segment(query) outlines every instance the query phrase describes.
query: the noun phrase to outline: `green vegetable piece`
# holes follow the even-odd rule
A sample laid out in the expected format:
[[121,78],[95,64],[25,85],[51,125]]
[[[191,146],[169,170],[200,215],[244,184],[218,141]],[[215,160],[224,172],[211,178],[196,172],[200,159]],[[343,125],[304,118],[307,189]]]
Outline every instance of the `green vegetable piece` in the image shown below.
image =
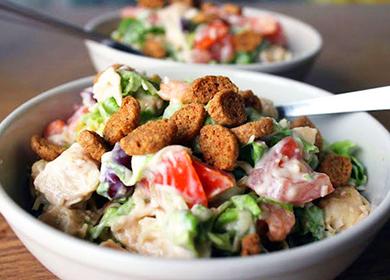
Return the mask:
[[298,233],[301,235],[311,234],[315,240],[320,240],[326,237],[325,229],[324,214],[323,210],[314,204],[310,203],[303,208],[296,208],[295,214],[299,223],[299,227]]

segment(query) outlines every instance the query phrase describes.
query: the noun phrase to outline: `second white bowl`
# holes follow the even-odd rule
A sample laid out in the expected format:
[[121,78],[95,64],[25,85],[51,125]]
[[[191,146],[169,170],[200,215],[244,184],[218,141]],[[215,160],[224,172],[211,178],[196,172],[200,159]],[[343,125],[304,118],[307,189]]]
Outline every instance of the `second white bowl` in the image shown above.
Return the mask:
[[[271,73],[294,78],[301,79],[310,69],[321,49],[322,45],[322,39],[319,33],[311,26],[299,20],[279,13],[251,8],[245,8],[244,13],[252,16],[269,14],[277,18],[281,23],[285,32],[290,49],[293,54],[293,58],[287,61],[271,63],[236,64],[214,65],[204,64],[204,66],[218,69],[227,68],[247,70],[260,72]],[[167,67],[182,65],[187,64],[165,59],[157,59],[149,57],[131,54],[123,51],[120,51],[92,41],[86,41],[85,43],[92,61],[97,71],[101,71],[113,64],[117,63],[129,65],[137,69],[142,70],[158,66]],[[120,20],[120,11],[115,11],[106,13],[92,19],[85,25],[85,29],[96,31],[103,34],[109,35],[112,31],[116,29]]]

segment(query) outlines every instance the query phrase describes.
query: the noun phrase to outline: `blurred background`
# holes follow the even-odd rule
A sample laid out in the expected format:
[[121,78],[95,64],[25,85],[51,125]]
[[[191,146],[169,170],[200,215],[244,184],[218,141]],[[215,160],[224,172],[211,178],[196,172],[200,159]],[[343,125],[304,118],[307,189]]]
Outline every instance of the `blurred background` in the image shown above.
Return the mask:
[[[73,5],[77,5],[106,4],[112,5],[116,4],[119,5],[135,3],[131,0],[15,0],[14,2],[35,6],[34,5],[44,6],[56,2],[56,4]],[[296,3],[309,3],[332,4],[352,4],[356,3],[369,4],[377,4],[390,3],[390,0],[263,0],[257,1],[249,0],[243,1],[231,0],[229,1],[217,1],[220,2],[236,2],[241,3],[262,2],[267,3],[267,2]]]

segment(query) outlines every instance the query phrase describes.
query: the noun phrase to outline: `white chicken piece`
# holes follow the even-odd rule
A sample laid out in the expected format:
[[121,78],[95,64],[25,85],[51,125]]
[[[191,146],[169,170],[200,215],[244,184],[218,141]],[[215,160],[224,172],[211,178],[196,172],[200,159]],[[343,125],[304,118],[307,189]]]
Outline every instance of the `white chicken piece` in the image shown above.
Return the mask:
[[299,127],[291,129],[294,136],[297,136],[306,142],[313,145],[315,144],[316,136],[318,132],[318,130],[314,128],[306,127]]
[[326,230],[331,234],[335,234],[345,230],[351,227],[369,215],[370,211],[370,204],[354,187],[349,186],[336,188],[334,192],[320,201],[320,207],[324,210]]
[[64,207],[60,207],[51,205],[48,209],[44,211],[42,215],[39,216],[39,219],[45,223],[64,232],[74,236],[84,238],[86,234],[88,227],[87,222],[89,218],[86,211],[78,209],[69,209]]
[[53,205],[69,207],[77,203],[88,199],[90,196],[96,189],[99,183],[99,170],[96,162],[91,159],[83,150],[83,148],[77,143],[75,143],[54,160],[47,163],[45,167],[36,177],[34,181],[35,188],[44,195],[47,200]]
[[92,90],[95,98],[98,102],[102,102],[108,98],[113,97],[118,105],[121,106],[122,102],[121,78],[121,77],[112,66],[101,72],[94,84]]

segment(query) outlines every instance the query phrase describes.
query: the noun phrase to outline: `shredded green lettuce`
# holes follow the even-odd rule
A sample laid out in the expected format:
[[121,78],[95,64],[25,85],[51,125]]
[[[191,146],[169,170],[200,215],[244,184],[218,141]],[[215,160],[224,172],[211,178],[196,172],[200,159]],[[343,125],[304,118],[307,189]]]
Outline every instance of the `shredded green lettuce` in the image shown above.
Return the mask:
[[127,198],[129,199],[124,203],[122,205],[115,203],[111,204],[114,205],[109,207],[105,210],[105,212],[98,225],[95,226],[89,229],[89,234],[92,240],[97,239],[104,233],[106,229],[112,226],[113,224],[119,217],[127,215],[131,212],[135,205],[133,200],[131,198]]
[[80,123],[78,126],[78,130],[80,131],[85,129],[93,131],[101,135],[103,134],[104,127],[111,115],[115,113],[119,108],[119,107],[114,98],[110,97],[102,102],[96,103],[92,108],[91,106],[90,111],[81,117]]
[[243,161],[248,162],[252,167],[261,159],[268,149],[267,144],[266,146],[265,142],[259,141],[253,141],[249,143],[240,148],[239,159]]
[[237,253],[240,248],[241,239],[248,234],[256,231],[256,221],[261,214],[261,209],[258,205],[254,196],[247,194],[242,195],[237,195],[232,197],[227,201],[218,207],[217,213],[214,217],[213,223],[211,229],[208,233],[208,237],[211,242],[212,246],[218,250],[220,250],[227,254],[232,254]]
[[295,231],[300,235],[306,235],[308,234],[312,236],[314,240],[320,240],[326,238],[325,228],[324,213],[322,209],[315,205],[310,203],[301,208],[295,208],[294,212],[296,216],[297,224]]

